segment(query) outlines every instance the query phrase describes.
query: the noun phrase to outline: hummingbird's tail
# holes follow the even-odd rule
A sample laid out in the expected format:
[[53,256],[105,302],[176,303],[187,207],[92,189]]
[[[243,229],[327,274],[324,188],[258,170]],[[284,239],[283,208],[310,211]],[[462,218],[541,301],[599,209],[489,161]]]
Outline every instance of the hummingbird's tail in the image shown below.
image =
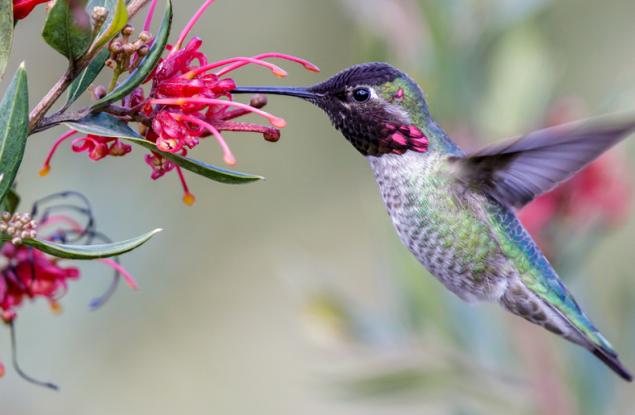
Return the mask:
[[623,366],[618,357],[616,353],[612,350],[607,350],[601,347],[595,347],[590,351],[599,359],[623,379],[629,382],[632,382],[633,378],[632,374]]
[[611,345],[590,321],[573,300],[569,305],[576,310],[566,313],[551,303],[547,302],[525,286],[522,282],[518,281],[507,289],[499,301],[507,310],[564,338],[583,347],[588,350],[624,380],[631,382],[634,377],[620,362],[617,354]]

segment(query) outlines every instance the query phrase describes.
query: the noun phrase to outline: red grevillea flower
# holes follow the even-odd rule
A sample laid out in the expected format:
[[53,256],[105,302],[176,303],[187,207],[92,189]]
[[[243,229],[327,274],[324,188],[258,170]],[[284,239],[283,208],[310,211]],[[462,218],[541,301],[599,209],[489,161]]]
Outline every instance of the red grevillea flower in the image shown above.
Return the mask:
[[57,299],[66,292],[69,280],[75,280],[79,278],[79,270],[74,267],[64,267],[60,265],[58,259],[47,255],[35,249],[24,246],[15,246],[11,244],[5,244],[0,252],[7,262],[6,266],[1,270],[2,276],[0,280],[0,308],[2,312],[1,318],[6,323],[13,321],[17,315],[16,310],[23,302],[25,298],[32,300],[39,297],[46,299],[54,310],[60,308]]
[[72,142],[72,150],[77,153],[82,152],[87,152],[90,159],[96,161],[108,156],[122,156],[130,152],[132,149],[131,145],[123,143],[118,138],[108,137],[104,137],[92,135],[87,135],[87,136],[74,139]]
[[569,180],[550,192],[539,197],[520,212],[520,218],[532,234],[538,234],[553,221],[565,221],[582,226],[600,225],[613,226],[620,223],[624,218],[629,208],[630,192],[624,166],[615,153],[609,153],[599,158]]
[[[276,142],[280,136],[280,130],[287,122],[260,109],[266,104],[265,96],[254,96],[249,105],[233,101],[231,92],[237,85],[227,74],[246,65],[256,65],[271,70],[274,75],[281,77],[288,75],[282,68],[265,60],[269,58],[278,58],[298,63],[310,71],[319,72],[318,68],[310,62],[293,56],[277,53],[266,53],[251,57],[236,57],[210,63],[202,50],[203,40],[193,36],[186,44],[186,39],[195,24],[214,0],[207,0],[185,26],[174,45],[166,47],[169,53],[162,59],[146,82],[150,86],[147,95],[142,88],[138,88],[130,95],[122,100],[122,106],[118,107],[115,115],[126,115],[120,118],[129,123],[132,118],[143,124],[141,130],[146,140],[154,142],[160,152],[175,153],[183,156],[200,144],[202,138],[212,136],[219,145],[225,162],[230,165],[236,164],[236,158],[222,135],[223,131],[252,132],[262,134],[267,141]],[[73,140],[73,151],[87,151],[91,159],[98,160],[108,155],[125,155],[131,149],[115,140],[102,137],[89,136]],[[196,200],[190,192],[181,169],[158,152],[152,152],[145,157],[145,162],[152,168],[151,179],[156,180],[172,170],[176,170],[184,191],[183,201],[190,205]],[[58,139],[53,146],[40,173],[47,174],[52,156],[62,142],[72,136],[74,132],[69,132]],[[271,125],[263,125],[235,120],[249,113],[263,117]],[[153,0],[150,5],[149,12],[144,25],[144,34],[149,30],[157,1]]]
[[49,0],[13,0],[13,13],[15,21],[23,19],[29,15],[36,6],[43,3],[47,3]]
[[[15,336],[14,327],[19,308],[24,305],[25,300],[45,299],[54,312],[61,312],[61,307],[58,301],[68,290],[69,282],[79,279],[80,275],[78,267],[64,266],[59,259],[48,255],[34,248],[18,244],[22,237],[34,237],[37,229],[38,238],[53,241],[90,244],[95,240],[110,242],[105,236],[95,230],[95,222],[89,204],[83,195],[73,192],[65,192],[44,198],[34,204],[32,215],[38,217],[39,221],[31,220],[31,215],[3,213],[0,225],[2,232],[13,237],[12,242],[4,244],[0,250],[0,308],[0,319],[11,328],[12,336]],[[137,284],[129,273],[120,266],[117,259],[98,259],[115,270],[115,279],[106,293],[91,302],[91,307],[96,308],[103,304],[114,291],[121,276],[133,288],[137,288]],[[18,366],[14,355],[14,364],[17,372],[27,380],[46,387],[57,388],[53,384],[39,382],[26,375]],[[0,377],[4,372],[4,367],[0,361]]]

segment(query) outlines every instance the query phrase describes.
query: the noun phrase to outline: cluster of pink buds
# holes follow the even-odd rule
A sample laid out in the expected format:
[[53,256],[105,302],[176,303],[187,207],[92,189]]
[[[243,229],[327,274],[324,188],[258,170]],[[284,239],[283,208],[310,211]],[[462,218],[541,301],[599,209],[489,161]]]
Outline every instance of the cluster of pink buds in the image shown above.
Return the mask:
[[[186,183],[182,170],[160,153],[174,153],[184,156],[192,149],[200,144],[202,138],[212,136],[220,146],[225,164],[234,165],[237,161],[221,133],[226,131],[239,132],[252,132],[260,134],[268,141],[275,142],[281,137],[279,129],[287,125],[284,120],[260,109],[267,103],[265,96],[254,96],[249,105],[233,101],[231,92],[236,86],[234,80],[227,77],[229,73],[246,65],[253,64],[269,69],[277,76],[283,77],[288,74],[280,67],[265,60],[271,58],[278,58],[298,63],[311,71],[318,72],[318,68],[309,61],[289,55],[277,53],[266,53],[251,57],[237,57],[210,63],[201,48],[203,40],[194,36],[186,43],[188,35],[207,7],[212,4],[214,0],[207,0],[189,21],[179,36],[175,44],[167,46],[168,54],[162,59],[146,82],[150,87],[148,92],[139,87],[122,100],[122,106],[111,106],[104,110],[124,120],[141,124],[138,129],[145,139],[156,144],[158,150],[146,156],[145,160],[152,170],[151,178],[155,180],[176,169],[183,187],[185,203],[192,204],[195,200]],[[98,160],[108,155],[117,156],[126,155],[131,148],[112,138],[89,136],[73,140],[73,151],[87,151],[91,160]],[[126,56],[125,61],[114,62],[113,52],[122,53],[123,48],[121,39],[115,39],[110,45],[112,66],[116,68],[114,80],[124,71],[132,71],[138,60],[132,52],[140,53],[151,42],[149,32],[153,14],[157,1],[153,0],[136,49]],[[75,133],[69,132],[58,139],[49,154],[40,173],[45,174],[49,171],[52,155],[60,144]],[[255,114],[267,120],[270,126],[238,121],[237,119],[248,114]],[[108,91],[102,87],[93,89],[98,98]],[[128,25],[121,37],[127,39],[133,31]]]
[[18,245],[22,243],[23,239],[30,238],[35,238],[37,234],[37,221],[31,219],[30,213],[18,213],[12,214],[8,212],[2,212],[0,216],[0,233],[3,233],[10,237],[12,245]]

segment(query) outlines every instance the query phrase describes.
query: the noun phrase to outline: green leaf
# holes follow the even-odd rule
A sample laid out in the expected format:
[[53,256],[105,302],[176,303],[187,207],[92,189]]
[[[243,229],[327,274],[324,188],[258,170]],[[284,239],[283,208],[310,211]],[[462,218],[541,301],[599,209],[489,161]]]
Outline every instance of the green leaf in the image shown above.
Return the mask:
[[56,0],[55,4],[49,11],[46,20],[42,35],[46,42],[57,51],[68,58],[72,62],[74,62],[85,53],[92,41],[92,31],[90,23],[90,18],[84,8],[87,0]]
[[28,109],[28,89],[26,72],[22,63],[0,102],[0,201],[2,201],[11,188],[23,157],[27,137],[29,116]]
[[86,134],[92,134],[107,137],[117,137],[150,150],[159,154],[185,169],[202,176],[218,182],[229,184],[244,184],[264,179],[262,176],[239,172],[219,167],[197,160],[171,153],[159,151],[154,143],[146,140],[129,127],[129,126],[117,118],[105,113],[98,113],[96,114],[91,114],[78,121],[65,123],[68,127]]
[[0,0],[0,79],[2,79],[7,66],[12,47],[14,27],[13,14],[13,4],[12,0]]
[[96,78],[102,70],[110,54],[109,50],[105,48],[98,53],[84,70],[73,82],[70,86],[68,92],[68,96],[66,106],[70,106],[74,102],[80,97]]
[[206,163],[202,161],[182,156],[172,153],[158,151],[156,145],[149,141],[142,139],[133,139],[129,138],[125,140],[139,145],[159,154],[168,159],[177,165],[189,171],[215,181],[227,184],[245,184],[265,179],[262,176],[245,173],[223,168]]
[[95,48],[100,48],[113,38],[124,28],[127,23],[129,18],[125,1],[123,0],[103,0],[99,1],[91,1],[88,6],[88,12],[92,13],[93,8],[99,6],[105,7],[108,9],[109,13],[108,17],[93,46]]
[[137,68],[121,83],[112,91],[93,105],[92,109],[102,108],[110,103],[118,100],[127,95],[143,82],[154,69],[158,63],[167,44],[170,32],[173,14],[171,0],[168,0],[162,21],[149,53],[139,64]]
[[[23,244],[37,249],[41,251],[59,258],[69,259],[86,260],[111,257],[120,255],[130,251],[140,246],[149,240],[162,229],[156,229],[152,231],[134,238],[123,241],[108,244],[88,245],[66,245],[53,242],[36,239],[24,239]],[[5,240],[9,238],[3,236]]]
[[16,210],[20,202],[20,197],[14,189],[10,189],[3,200],[0,203],[0,212],[4,212],[6,211],[13,214]]

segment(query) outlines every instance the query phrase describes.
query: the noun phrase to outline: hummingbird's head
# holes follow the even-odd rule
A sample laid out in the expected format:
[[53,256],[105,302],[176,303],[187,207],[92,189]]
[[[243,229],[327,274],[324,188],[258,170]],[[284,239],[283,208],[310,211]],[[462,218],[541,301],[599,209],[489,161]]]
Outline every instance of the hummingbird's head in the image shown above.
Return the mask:
[[313,103],[325,111],[334,125],[361,154],[368,156],[380,156],[386,154],[402,154],[409,150],[424,153],[428,148],[428,140],[421,128],[429,120],[429,114],[421,88],[406,74],[386,63],[366,63],[353,66],[333,76],[324,82],[308,87],[237,87],[233,93],[266,93],[299,97]]

